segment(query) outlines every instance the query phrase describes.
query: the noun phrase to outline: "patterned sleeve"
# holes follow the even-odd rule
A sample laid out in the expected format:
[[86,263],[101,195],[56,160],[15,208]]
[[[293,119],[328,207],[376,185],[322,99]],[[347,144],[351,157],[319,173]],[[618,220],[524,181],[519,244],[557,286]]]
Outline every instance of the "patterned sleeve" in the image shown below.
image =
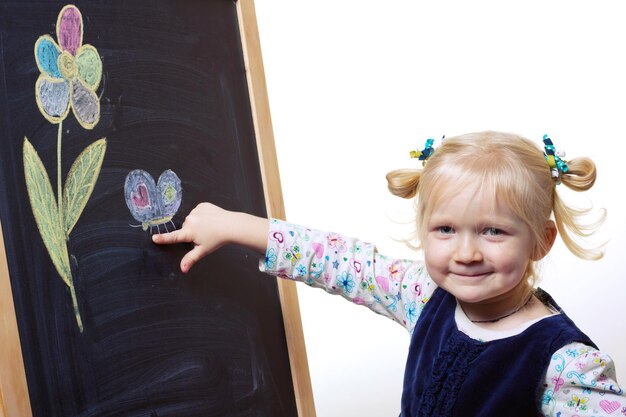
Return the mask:
[[552,357],[549,365],[544,383],[544,390],[542,398],[542,411],[545,416],[563,417],[581,415],[588,415],[596,417],[621,416],[626,415],[626,399],[623,388],[616,382],[616,373],[612,359],[606,354],[581,343],[571,343],[558,350]]
[[435,289],[435,285],[426,273],[422,263],[408,260],[390,259],[378,253],[373,245],[340,235],[336,233],[313,230],[278,220],[272,219],[270,223],[267,252],[264,260],[259,263],[261,271],[284,278],[300,281],[314,287],[322,288],[331,294],[339,294],[354,303],[366,306],[375,312],[390,318],[412,331],[425,303]]

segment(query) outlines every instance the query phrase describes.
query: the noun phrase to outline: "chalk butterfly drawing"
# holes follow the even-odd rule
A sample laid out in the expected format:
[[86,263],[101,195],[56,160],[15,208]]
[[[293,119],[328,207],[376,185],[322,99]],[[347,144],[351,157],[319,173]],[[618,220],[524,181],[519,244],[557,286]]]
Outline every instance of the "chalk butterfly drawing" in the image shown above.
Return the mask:
[[162,173],[156,183],[151,175],[145,171],[137,169],[130,172],[126,177],[124,190],[126,203],[133,217],[140,222],[144,231],[150,228],[150,232],[156,225],[158,233],[160,233],[160,225],[164,225],[165,231],[169,231],[166,224],[170,223],[175,228],[172,219],[180,206],[182,198],[182,193],[181,182],[178,176],[171,170],[167,170]]
[[61,167],[63,122],[69,114],[70,107],[80,126],[91,131],[100,120],[100,103],[96,92],[102,77],[102,61],[95,47],[83,43],[83,21],[81,12],[75,5],[65,5],[59,13],[56,26],[57,41],[47,34],[40,36],[34,44],[35,61],[40,73],[35,85],[36,103],[41,113],[50,123],[58,125],[57,142],[57,193],[55,201],[54,191],[44,164],[28,139],[24,137],[23,152],[25,182],[36,223],[44,244],[58,273],[69,289],[78,327],[83,332],[83,326],[75,290],[67,244],[71,233],[90,197],[100,172],[106,150],[106,138],[101,138],[85,148],[73,163],[63,185]]

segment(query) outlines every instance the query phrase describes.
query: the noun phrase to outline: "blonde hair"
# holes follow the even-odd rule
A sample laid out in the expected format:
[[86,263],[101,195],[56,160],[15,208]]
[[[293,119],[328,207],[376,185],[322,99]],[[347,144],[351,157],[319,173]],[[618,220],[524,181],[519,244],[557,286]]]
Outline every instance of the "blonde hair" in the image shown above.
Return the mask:
[[[428,160],[423,169],[399,169],[387,174],[388,187],[392,194],[405,198],[416,198],[415,202],[417,214],[417,239],[423,240],[425,227],[434,208],[441,202],[455,194],[471,183],[480,185],[480,191],[492,194],[494,203],[501,200],[530,228],[533,239],[533,253],[546,253],[546,224],[553,214],[558,232],[568,249],[575,255],[584,259],[600,259],[604,253],[598,248],[586,249],[576,241],[591,235],[604,220],[605,212],[596,223],[582,224],[581,219],[590,209],[579,209],[566,205],[556,191],[556,181],[552,178],[550,168],[544,157],[543,151],[533,142],[518,135],[491,131],[485,131],[447,138]],[[595,164],[587,157],[573,159],[567,162],[569,169],[560,179],[561,183],[574,191],[585,191],[592,187],[596,178]],[[526,273],[529,283],[533,286],[536,278],[534,262],[529,262]]]

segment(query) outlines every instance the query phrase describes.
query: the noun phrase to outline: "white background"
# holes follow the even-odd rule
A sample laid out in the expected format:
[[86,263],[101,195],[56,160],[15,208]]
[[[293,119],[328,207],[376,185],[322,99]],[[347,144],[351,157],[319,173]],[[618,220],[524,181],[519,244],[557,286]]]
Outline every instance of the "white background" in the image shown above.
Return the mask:
[[[582,197],[558,187],[564,197],[579,204],[593,202],[595,215],[600,207],[608,209],[608,218],[595,242],[608,241],[605,258],[595,262],[578,260],[559,241],[544,263],[542,287],[548,290],[584,331],[615,360],[622,385],[626,384],[626,283],[623,260],[626,255],[624,183],[625,168],[626,26],[620,1],[489,1],[255,0],[287,218],[293,222],[342,233],[376,243],[380,252],[394,257],[419,257],[398,241],[411,232],[412,202],[391,196],[386,189],[385,174],[395,168],[417,166],[408,156],[409,150],[422,148],[426,139],[488,129],[515,132],[540,142],[544,133],[549,133],[558,149],[566,150],[568,158],[587,155],[595,161],[599,170],[597,185]],[[298,285],[306,343],[318,417],[351,416],[397,416],[409,336],[402,327],[363,308],[303,285]]]

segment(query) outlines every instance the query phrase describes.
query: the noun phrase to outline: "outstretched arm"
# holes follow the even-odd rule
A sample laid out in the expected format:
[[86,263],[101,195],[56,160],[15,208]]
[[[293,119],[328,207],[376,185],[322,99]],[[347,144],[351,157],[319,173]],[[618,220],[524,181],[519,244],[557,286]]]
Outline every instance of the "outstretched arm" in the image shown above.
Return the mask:
[[354,303],[367,306],[371,310],[390,318],[404,326],[409,332],[413,328],[426,302],[437,287],[426,272],[423,263],[419,261],[389,258],[379,253],[372,244],[336,233],[312,229],[278,220],[272,219],[270,223],[265,258],[260,264],[261,271],[280,277],[303,282],[311,286],[321,288],[332,294],[338,294]]
[[195,247],[182,258],[180,266],[183,273],[187,273],[193,265],[205,256],[225,245],[233,243],[245,246],[264,254],[267,246],[267,234],[269,226],[268,220],[244,213],[228,211],[209,203],[201,203],[189,213],[184,222],[181,229],[169,233],[152,235],[153,242],[157,244],[169,244],[191,242]]

